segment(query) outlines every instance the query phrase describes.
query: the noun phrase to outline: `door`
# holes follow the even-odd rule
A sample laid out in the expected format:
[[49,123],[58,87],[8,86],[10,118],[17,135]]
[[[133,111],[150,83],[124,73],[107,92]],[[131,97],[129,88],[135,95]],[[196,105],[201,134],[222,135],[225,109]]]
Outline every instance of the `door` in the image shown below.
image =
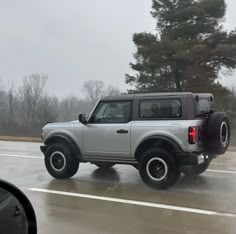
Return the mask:
[[107,156],[119,158],[128,157],[130,156],[130,139],[131,117],[131,101],[101,101],[98,105],[91,117],[88,124],[84,125],[83,130],[83,140],[85,152],[85,156],[91,156],[98,157]]

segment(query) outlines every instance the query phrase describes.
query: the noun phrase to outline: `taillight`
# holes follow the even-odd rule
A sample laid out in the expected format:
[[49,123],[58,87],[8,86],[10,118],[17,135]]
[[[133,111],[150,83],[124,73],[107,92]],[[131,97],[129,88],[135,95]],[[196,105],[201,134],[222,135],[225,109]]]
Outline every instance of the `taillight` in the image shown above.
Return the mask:
[[189,141],[190,144],[195,144],[197,139],[197,131],[196,127],[189,127],[188,133]]

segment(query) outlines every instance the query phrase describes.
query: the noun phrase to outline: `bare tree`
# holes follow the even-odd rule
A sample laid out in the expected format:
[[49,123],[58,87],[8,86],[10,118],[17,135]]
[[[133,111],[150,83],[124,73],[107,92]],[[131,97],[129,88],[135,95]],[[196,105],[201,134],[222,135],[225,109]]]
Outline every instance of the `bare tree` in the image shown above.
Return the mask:
[[47,122],[76,120],[78,118],[78,114],[82,113],[89,114],[95,103],[98,99],[108,95],[119,95],[120,91],[111,85],[107,86],[101,81],[87,81],[84,85],[84,91],[86,98],[82,99],[75,96],[69,96],[59,101],[58,98],[47,95],[45,91],[45,87],[47,80],[47,76],[42,74],[31,74],[24,77],[21,85],[17,87],[12,83],[8,83],[5,89],[0,85],[0,130],[1,134],[24,136],[39,136],[41,127]]
[[65,98],[61,101],[60,106],[60,115],[59,117],[60,121],[67,121],[75,119],[78,112],[74,117],[74,111],[77,107],[77,98],[73,96],[71,96],[66,98]]
[[92,103],[93,105],[99,99],[104,97],[105,96],[109,95],[113,96],[116,95],[120,95],[120,91],[115,87],[110,85],[106,87],[103,81],[95,80],[89,80],[84,83],[83,90],[85,94],[86,99]]
[[90,102],[89,101],[80,99],[74,96],[70,96],[63,99],[60,104],[60,109],[59,120],[62,121],[68,121],[75,120],[78,118],[78,114],[80,113],[84,113],[88,114],[91,110],[92,106]]
[[105,86],[104,82],[96,80],[89,80],[84,83],[83,89],[85,96],[91,103],[95,103],[98,99],[102,98],[105,94]]
[[48,122],[53,122],[57,120],[59,113],[59,102],[57,98],[55,97],[50,97],[46,95],[39,101],[37,111],[37,119],[40,126],[42,126],[46,124]]
[[116,96],[121,95],[121,93],[119,89],[111,85],[109,85],[106,89],[106,95],[112,96]]
[[0,114],[1,112],[0,117],[0,128],[2,128],[5,124],[7,121],[7,96],[0,79]]
[[44,92],[44,90],[47,80],[47,76],[43,74],[39,74],[36,73],[25,76],[23,80],[23,85],[21,88],[21,93],[23,100],[25,108],[25,121],[28,126],[32,126],[37,123],[36,122],[36,114],[39,102],[43,96]]
[[9,110],[8,117],[8,126],[12,125],[14,121],[14,112],[15,96],[15,86],[13,82],[9,83],[8,84],[8,88],[7,92],[8,100],[8,106]]

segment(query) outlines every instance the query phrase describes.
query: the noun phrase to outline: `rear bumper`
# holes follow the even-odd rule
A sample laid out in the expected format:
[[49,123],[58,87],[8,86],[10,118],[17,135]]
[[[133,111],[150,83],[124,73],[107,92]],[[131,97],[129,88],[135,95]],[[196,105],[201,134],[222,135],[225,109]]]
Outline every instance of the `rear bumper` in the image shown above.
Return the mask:
[[191,172],[192,170],[198,166],[203,164],[210,163],[213,157],[209,155],[209,156],[200,152],[195,152],[197,153],[188,153],[180,154],[179,157],[180,166],[181,170],[182,172],[182,170]]
[[201,152],[197,152],[191,153],[187,152],[189,153],[182,153],[177,155],[180,163],[182,167],[183,166],[196,166],[204,163],[208,161],[211,157],[210,157],[206,155]]

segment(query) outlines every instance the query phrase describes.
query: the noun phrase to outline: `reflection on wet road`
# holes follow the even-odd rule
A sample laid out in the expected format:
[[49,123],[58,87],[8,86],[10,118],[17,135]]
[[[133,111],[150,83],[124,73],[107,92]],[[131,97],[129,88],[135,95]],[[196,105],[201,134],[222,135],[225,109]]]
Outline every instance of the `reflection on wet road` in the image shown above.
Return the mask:
[[234,152],[229,152],[225,155],[213,161],[210,169],[201,176],[189,178],[183,176],[175,186],[166,191],[155,191],[143,184],[136,169],[131,166],[117,165],[105,171],[101,170],[90,164],[81,164],[77,174],[69,180],[54,180],[46,171],[41,153],[39,149],[39,144],[35,143],[0,142],[0,155],[1,163],[0,178],[10,181],[20,187],[28,195],[35,208],[38,221],[39,233],[43,234],[56,233],[60,234],[81,233],[123,233],[147,234],[156,233],[183,233],[190,234],[207,233],[223,233],[236,234],[236,160]]

